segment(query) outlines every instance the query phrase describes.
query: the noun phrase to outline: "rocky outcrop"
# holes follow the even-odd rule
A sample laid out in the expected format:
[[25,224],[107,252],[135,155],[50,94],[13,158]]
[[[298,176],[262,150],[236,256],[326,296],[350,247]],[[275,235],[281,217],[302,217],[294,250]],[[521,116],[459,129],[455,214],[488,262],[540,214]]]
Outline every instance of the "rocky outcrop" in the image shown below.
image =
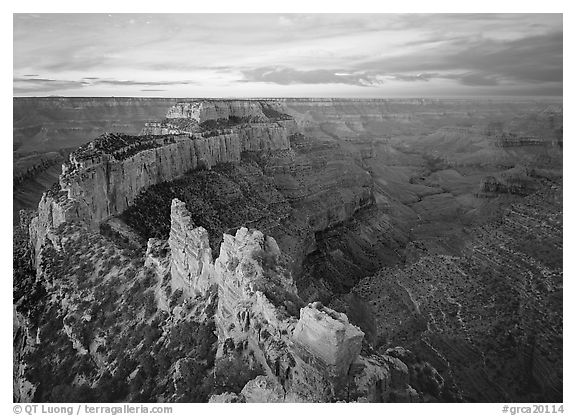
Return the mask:
[[156,147],[139,151],[123,160],[102,149],[98,149],[88,156],[81,149],[70,156],[70,165],[63,173],[60,179],[61,188],[68,192],[68,198],[77,201],[87,223],[94,226],[107,217],[121,213],[133,202],[140,192],[157,183],[173,180],[187,171],[199,168],[210,168],[219,163],[240,161],[240,143],[237,135],[230,134],[203,138],[192,139],[187,137],[171,136],[164,138],[162,144]]
[[219,330],[219,338],[222,342],[227,338],[244,341],[247,335],[247,331],[255,324],[253,311],[256,311],[260,319],[265,320],[279,332],[286,329],[290,322],[282,323],[282,316],[287,315],[275,307],[266,295],[271,297],[275,296],[277,302],[282,302],[285,311],[289,301],[297,301],[296,288],[289,274],[285,273],[278,263],[281,254],[275,240],[269,236],[265,236],[259,231],[240,228],[234,236],[225,234],[220,249],[220,255],[215,263],[216,278],[218,285],[218,307],[216,318]]
[[241,391],[241,393],[246,403],[277,403],[285,401],[285,392],[283,388],[275,379],[265,376],[259,376],[248,382]]
[[346,374],[351,364],[360,353],[364,334],[360,329],[349,323],[347,315],[328,309],[317,301],[300,310],[300,318],[293,334],[294,341],[311,353],[319,357],[329,366],[335,369],[335,374],[340,375]]
[[211,249],[209,243],[208,232],[202,227],[194,227],[190,214],[186,209],[184,203],[174,198],[171,208],[171,226],[170,237],[168,241],[171,253],[170,270],[172,279],[171,283],[174,290],[182,289],[188,296],[192,296],[196,293],[205,294],[213,283],[214,269]]
[[217,356],[224,358],[231,351],[238,351],[261,365],[267,374],[249,382],[239,396],[221,395],[213,397],[212,401],[276,402],[289,401],[329,401],[343,398],[352,391],[356,397],[371,400],[387,398],[391,390],[405,391],[407,387],[402,381],[391,382],[393,374],[404,373],[401,362],[390,357],[375,356],[371,358],[360,357],[364,333],[349,322],[345,314],[339,313],[317,303],[303,307],[290,273],[285,269],[281,252],[275,240],[259,231],[241,228],[233,235],[224,234],[219,257],[212,263],[207,234],[201,227],[195,228],[182,201],[174,200],[172,204],[172,226],[169,240],[171,256],[172,283],[177,282],[193,296],[195,290],[203,291],[214,283],[218,286],[218,299],[215,317],[219,348]]
[[267,101],[245,100],[202,100],[190,102],[181,102],[170,108],[166,116],[167,119],[184,118],[196,120],[199,123],[214,120],[235,118],[252,121],[268,121],[269,119],[278,117],[282,108],[280,104],[276,101],[271,100]]
[[51,230],[56,228],[66,222],[71,222],[80,220],[81,216],[78,205],[69,199],[64,192],[58,191],[50,190],[45,192],[39,204],[36,216],[31,219],[29,229],[30,241],[35,252],[37,258],[41,248]]
[[130,136],[122,134],[105,134],[70,154],[69,159],[63,166],[59,189],[67,194],[66,198],[59,194],[58,199],[45,196],[39,205],[39,219],[34,221],[31,238],[40,245],[48,227],[56,226],[62,222],[64,212],[73,212],[76,218],[85,222],[94,229],[104,219],[121,213],[129,207],[141,192],[156,184],[173,180],[187,172],[201,168],[210,169],[217,164],[240,161],[242,151],[263,151],[288,149],[290,145],[288,136],[295,130],[295,125],[288,116],[275,110],[279,106],[272,102],[264,103],[253,101],[201,101],[176,105],[168,111],[167,118],[186,117],[194,123],[198,120],[202,122],[227,117],[242,119],[243,123],[232,129],[188,132],[184,134],[178,126],[159,124],[150,127],[143,136]]

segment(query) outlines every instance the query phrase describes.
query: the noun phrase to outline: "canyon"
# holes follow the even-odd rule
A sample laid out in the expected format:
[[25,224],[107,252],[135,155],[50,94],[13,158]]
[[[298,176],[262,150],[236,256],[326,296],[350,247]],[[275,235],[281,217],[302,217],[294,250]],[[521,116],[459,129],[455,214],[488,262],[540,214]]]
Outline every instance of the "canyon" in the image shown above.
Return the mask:
[[[14,217],[19,261],[15,278],[15,401],[188,401],[237,402],[421,401],[562,401],[562,105],[533,101],[451,100],[368,100],[324,99],[231,100],[76,99],[14,99],[15,160],[41,160],[13,185],[24,210]],[[63,162],[59,179],[49,190],[47,184],[57,163]],[[106,132],[119,126],[122,133]]]

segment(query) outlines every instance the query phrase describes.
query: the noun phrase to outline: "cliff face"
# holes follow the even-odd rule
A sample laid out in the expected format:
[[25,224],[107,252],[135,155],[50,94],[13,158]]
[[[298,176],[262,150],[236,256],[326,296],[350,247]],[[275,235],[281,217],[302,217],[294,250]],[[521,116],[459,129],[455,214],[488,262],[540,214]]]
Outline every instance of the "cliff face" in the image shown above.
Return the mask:
[[172,279],[171,285],[174,290],[182,289],[187,296],[192,296],[198,293],[205,294],[213,283],[214,275],[212,253],[209,243],[208,232],[202,227],[194,227],[189,213],[186,209],[184,203],[174,198],[171,208],[171,230],[168,242],[171,252],[170,271]]
[[166,119],[177,119],[182,118],[195,120],[199,123],[214,120],[235,118],[246,119],[252,121],[268,121],[270,113],[276,113],[281,107],[278,102],[272,101],[238,100],[199,100],[191,102],[184,102],[176,104],[167,111]]
[[107,217],[121,213],[131,204],[140,192],[157,183],[173,180],[189,170],[200,168],[210,168],[216,164],[239,161],[240,157],[240,141],[237,135],[230,134],[203,138],[194,138],[171,136],[157,147],[140,151],[123,160],[101,151],[87,159],[78,152],[71,154],[70,159],[71,167],[64,172],[60,179],[61,188],[68,192],[69,199],[77,201],[86,215],[85,221],[94,226]]
[[[219,342],[218,355],[222,360],[231,351],[241,350],[245,358],[252,357],[265,369],[265,374],[247,384],[242,391],[242,401],[328,401],[352,397],[356,400],[382,400],[394,392],[400,397],[410,397],[411,388],[407,385],[406,366],[398,360],[387,356],[361,356],[364,333],[349,322],[346,316],[316,303],[304,307],[290,274],[283,266],[282,254],[274,239],[256,230],[240,228],[234,236],[225,234],[219,257],[213,262],[207,255],[200,262],[197,253],[187,249],[206,241],[197,228],[184,240],[179,238],[182,220],[188,216],[180,201],[173,201],[173,225],[170,238],[172,265],[177,263],[200,264],[189,276],[191,287],[203,286],[207,278],[218,286],[218,298],[215,318]],[[223,396],[212,401],[233,399]]]
[[58,228],[63,223],[77,221],[81,219],[82,215],[77,204],[67,198],[66,193],[59,191],[47,191],[43,196],[38,206],[37,215],[31,219],[29,229],[30,241],[37,257],[39,256],[40,250],[51,230]]
[[289,136],[296,130],[295,124],[290,121],[280,121],[272,123],[251,123],[234,129],[240,138],[242,151],[258,151],[285,150],[290,148]]
[[[35,359],[49,367],[79,351],[89,365],[103,363],[98,347],[125,351],[125,338],[144,342],[142,350],[169,351],[171,357],[142,353],[137,364],[111,355],[104,367],[122,382],[157,381],[148,363],[160,366],[171,378],[163,400],[182,398],[180,389],[199,361],[173,351],[188,351],[197,335],[187,325],[192,321],[218,324],[206,329],[204,340],[218,333],[218,360],[239,355],[245,363],[261,365],[264,373],[236,391],[213,400],[243,401],[414,400],[424,391],[441,401],[454,399],[438,392],[454,381],[471,401],[561,399],[561,228],[561,209],[527,197],[528,206],[502,219],[506,227],[473,228],[478,218],[539,189],[539,182],[561,177],[561,110],[527,118],[516,115],[537,109],[534,103],[499,104],[443,100],[299,100],[268,101],[200,100],[176,105],[162,122],[149,122],[140,136],[106,134],[75,152],[64,166],[59,188],[44,194],[29,230],[38,255],[45,251],[39,281],[46,280],[55,311],[68,310],[76,325],[66,321],[59,332],[49,326],[54,317],[43,310],[39,315],[48,316],[41,340],[63,337],[75,350],[66,355],[59,346],[50,351],[51,360],[45,360],[45,345],[40,344]],[[141,213],[128,226],[164,223],[163,233],[142,233],[139,237],[162,237],[149,240],[145,268],[127,266],[137,256],[129,253],[116,258],[108,240],[94,230],[99,222],[130,207]],[[132,328],[146,316],[146,331],[163,333],[156,344],[148,342],[149,335],[118,337],[118,328]],[[318,300],[348,314],[349,320],[330,309],[306,304]],[[74,222],[91,224],[71,236],[65,227]],[[388,346],[404,345],[419,354],[417,359]],[[123,310],[146,287],[146,299],[138,298],[133,311]],[[154,319],[149,313],[151,299],[162,312]],[[352,304],[337,298],[353,289]],[[411,240],[415,253],[407,256],[404,247]],[[85,327],[91,328],[94,339],[83,339]],[[501,141],[498,136],[501,131],[517,132]],[[367,347],[366,339],[379,347],[379,354]],[[50,391],[39,389],[37,397],[49,398]],[[517,175],[509,167],[522,165],[525,169]],[[514,122],[488,123],[493,117]],[[358,281],[385,267],[377,276]]]
[[[359,210],[374,204],[372,179],[353,154],[332,138],[320,139],[296,134],[299,128],[294,120],[287,116],[287,104],[276,101],[202,100],[177,104],[170,109],[165,120],[159,123],[149,123],[142,133],[148,134],[140,138],[111,135],[103,136],[71,155],[60,179],[61,187],[68,195],[67,205],[73,206],[79,218],[96,228],[102,220],[121,213],[134,204],[137,197],[155,184],[172,181],[183,174],[202,167],[209,169],[223,162],[238,162],[247,154],[260,155],[257,161],[264,175],[273,179],[276,189],[290,205],[290,211],[278,215],[275,211],[269,219],[259,218],[258,223],[264,224],[264,231],[275,236],[285,252],[292,257],[293,270],[298,274],[306,256],[316,248],[314,233],[323,231],[348,220]],[[50,225],[50,221],[39,221],[34,226]],[[236,227],[246,224],[242,222],[227,225]],[[248,182],[252,181],[251,176],[241,179]],[[45,229],[32,234],[46,234]]]
[[138,195],[153,185],[174,180],[185,173],[199,168],[208,169],[223,163],[239,162],[243,151],[267,151],[288,149],[290,145],[288,137],[295,125],[286,116],[273,122],[263,112],[270,114],[273,105],[254,102],[223,102],[199,102],[177,105],[169,111],[169,116],[186,116],[196,124],[196,117],[203,122],[215,119],[209,117],[242,117],[244,121],[255,120],[254,124],[244,123],[231,129],[196,129],[185,134],[178,128],[159,131],[178,134],[161,135],[129,136],[121,134],[106,134],[72,152],[68,162],[64,164],[59,181],[61,190],[67,193],[67,198],[54,199],[46,196],[39,206],[39,219],[33,223],[32,238],[46,234],[44,227],[59,225],[62,212],[74,211],[77,218],[96,228],[102,220],[121,213],[131,206]]

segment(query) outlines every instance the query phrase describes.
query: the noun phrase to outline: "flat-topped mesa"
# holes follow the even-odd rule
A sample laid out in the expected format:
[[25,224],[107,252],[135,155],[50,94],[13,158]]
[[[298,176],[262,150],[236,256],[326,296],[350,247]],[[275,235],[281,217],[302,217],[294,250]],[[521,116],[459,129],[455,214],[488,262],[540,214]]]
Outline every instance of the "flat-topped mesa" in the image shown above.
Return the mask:
[[278,101],[266,100],[259,101],[253,100],[198,100],[200,101],[182,102],[177,104],[169,109],[166,116],[167,119],[190,119],[194,120],[198,123],[204,123],[210,121],[215,121],[225,119],[252,122],[267,122],[291,119],[291,117],[286,114],[282,103]]
[[319,302],[313,302],[300,310],[300,318],[294,331],[293,338],[294,342],[310,353],[320,358],[333,372],[337,376],[346,375],[352,363],[360,354],[364,333],[354,325],[350,324],[346,315],[325,307]]
[[271,100],[267,101],[245,100],[200,100],[196,101],[178,103],[169,109],[163,121],[147,123],[140,134],[157,135],[179,133],[188,134],[211,135],[218,131],[227,131],[237,133],[241,140],[241,151],[280,150],[285,150],[290,148],[289,136],[297,131],[297,125],[293,118],[286,113],[286,109],[281,102]]
[[181,289],[185,295],[192,296],[198,293],[204,295],[215,282],[214,277],[214,267],[208,233],[203,227],[195,227],[189,212],[185,207],[185,203],[177,199],[173,199],[171,207],[171,229],[168,243],[171,251],[170,262],[171,284],[173,290]]
[[142,191],[157,183],[173,180],[187,172],[201,167],[208,168],[221,163],[240,161],[240,138],[235,134],[223,134],[204,138],[193,138],[181,135],[159,136],[148,136],[104,135],[88,145],[82,147],[70,155],[70,162],[64,166],[60,181],[61,189],[68,192],[68,198],[77,201],[86,222],[94,228],[105,218],[122,213]]
[[[146,134],[135,136],[123,134],[104,134],[70,154],[69,161],[63,164],[58,192],[63,191],[67,198],[45,196],[39,206],[39,219],[32,223],[35,246],[41,246],[50,226],[58,226],[61,222],[62,212],[73,212],[74,219],[85,222],[94,230],[108,217],[120,214],[130,206],[141,192],[158,183],[171,181],[192,170],[203,168],[209,169],[221,163],[240,162],[242,151],[270,151],[290,149],[289,137],[296,129],[295,121],[281,111],[281,105],[271,101],[227,101],[203,100],[198,102],[179,104],[168,111],[173,115],[190,115],[193,107],[200,111],[200,119],[207,122],[200,126],[195,118],[170,120],[176,125],[168,128],[157,125]],[[231,117],[223,122],[210,123],[210,115]]]

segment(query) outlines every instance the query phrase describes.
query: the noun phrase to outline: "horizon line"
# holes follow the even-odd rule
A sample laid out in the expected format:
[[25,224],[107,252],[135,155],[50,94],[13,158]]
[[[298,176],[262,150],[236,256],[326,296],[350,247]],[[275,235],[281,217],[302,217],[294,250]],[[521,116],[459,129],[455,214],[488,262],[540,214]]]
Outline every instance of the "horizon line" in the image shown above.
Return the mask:
[[88,96],[42,95],[36,96],[17,96],[13,95],[13,99],[32,98],[36,99],[47,98],[60,98],[73,99],[100,98],[104,99],[117,98],[159,99],[216,100],[281,100],[285,99],[292,100],[298,99],[317,100],[364,100],[368,101],[385,100],[420,100],[424,99],[445,100],[467,100],[474,99],[478,100],[501,99],[532,100],[545,99],[563,100],[563,95],[540,95],[532,96],[510,95],[451,96],[408,96],[369,97],[333,96],[316,97],[298,96],[267,96],[263,97],[253,96],[199,96],[195,97],[191,96],[136,96],[134,95]]

